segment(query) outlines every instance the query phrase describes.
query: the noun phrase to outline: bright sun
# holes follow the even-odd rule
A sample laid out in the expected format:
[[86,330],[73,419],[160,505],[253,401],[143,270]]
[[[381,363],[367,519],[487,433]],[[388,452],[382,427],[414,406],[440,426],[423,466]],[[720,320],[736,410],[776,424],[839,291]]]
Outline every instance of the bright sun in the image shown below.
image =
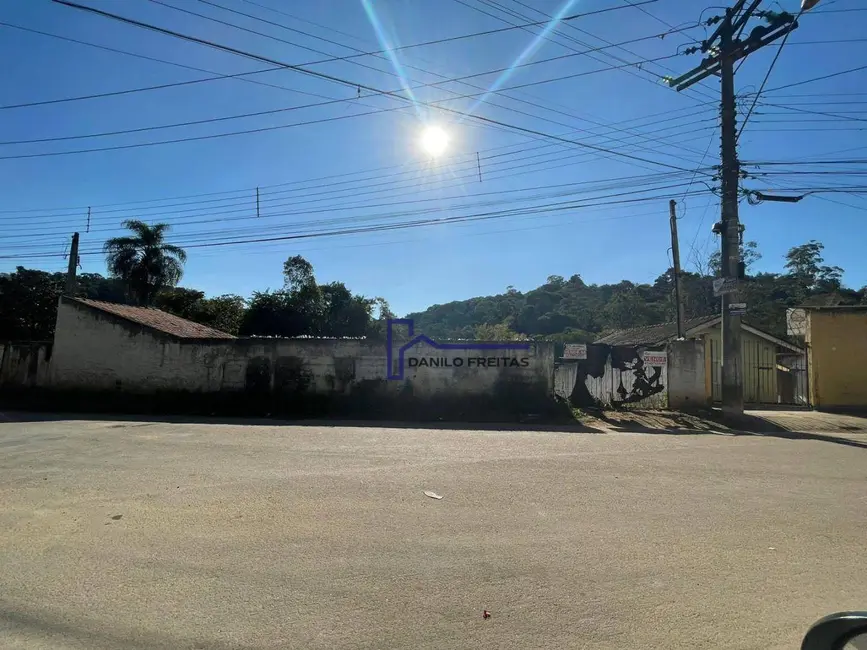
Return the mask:
[[449,136],[443,129],[437,126],[427,126],[422,133],[420,142],[423,150],[432,157],[438,157],[443,154],[448,147],[449,141]]

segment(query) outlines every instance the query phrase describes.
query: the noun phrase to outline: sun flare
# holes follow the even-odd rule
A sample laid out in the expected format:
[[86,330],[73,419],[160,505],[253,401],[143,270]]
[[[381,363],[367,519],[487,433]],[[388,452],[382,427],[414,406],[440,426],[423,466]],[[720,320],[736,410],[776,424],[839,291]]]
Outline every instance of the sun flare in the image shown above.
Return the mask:
[[444,153],[448,147],[450,138],[447,132],[440,127],[436,126],[426,126],[421,135],[420,142],[422,150],[431,157],[438,157]]

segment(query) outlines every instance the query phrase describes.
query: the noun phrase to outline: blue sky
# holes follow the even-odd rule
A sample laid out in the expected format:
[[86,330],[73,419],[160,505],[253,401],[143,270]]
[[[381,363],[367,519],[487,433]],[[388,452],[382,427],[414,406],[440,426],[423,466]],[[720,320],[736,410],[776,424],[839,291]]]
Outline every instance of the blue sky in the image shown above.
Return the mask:
[[[545,40],[534,36],[542,27],[517,29],[394,52],[402,82],[388,58],[358,57],[309,66],[346,84],[283,70],[100,98],[0,109],[0,180],[4,202],[0,221],[0,271],[20,266],[64,270],[63,253],[73,230],[81,231],[84,272],[106,272],[99,248],[130,217],[173,224],[172,241],[189,248],[184,284],[214,295],[280,287],[282,260],[299,253],[313,262],[319,281],[343,280],[356,293],[385,297],[399,314],[447,301],[538,286],[550,275],[581,275],[586,282],[651,281],[669,266],[668,198],[677,199],[682,258],[705,257],[718,243],[709,230],[720,209],[702,179],[718,158],[718,83],[713,78],[682,94],[661,85],[659,76],[686,71],[700,62],[699,54],[637,64],[675,54],[705,35],[704,28],[686,30],[700,18],[701,5],[681,0],[661,0],[633,8],[624,0],[574,0],[566,14],[622,8],[565,22]],[[212,0],[247,17],[197,0],[80,0],[93,7],[294,65],[542,21],[565,6],[556,0],[369,0],[380,34],[360,0],[285,3],[274,0]],[[2,107],[260,71],[270,65],[42,0],[5,0],[0,6],[1,22],[178,64],[143,59],[1,25]],[[740,142],[740,158],[747,162],[866,158],[864,70],[774,91],[778,87],[867,64],[864,37],[867,19],[857,0],[823,0],[788,40]],[[826,244],[826,262],[843,266],[849,287],[867,284],[861,253],[865,236],[864,194],[813,194],[798,204],[741,205],[741,219],[764,255],[756,270],[779,271],[787,248],[816,238]],[[864,165],[821,168],[852,173],[808,176],[792,172],[819,170],[816,166],[747,167],[771,175],[744,181],[747,188],[858,186]],[[469,216],[484,220],[213,247],[214,242],[271,238]],[[738,94],[756,92],[777,49],[768,47],[750,57],[737,72]],[[451,135],[447,156],[432,161],[418,143],[427,124],[438,124]],[[32,155],[208,136],[257,129],[258,133],[69,155]],[[230,117],[259,111],[263,115],[99,137],[20,143]],[[413,92],[418,106],[373,92],[426,84]],[[573,139],[591,148],[549,139],[520,129]],[[439,106],[497,121],[509,127],[462,117]],[[584,50],[635,40],[627,45],[578,56]],[[797,0],[780,0],[772,6],[797,12]],[[573,55],[500,73],[516,60],[524,64]],[[432,83],[485,72],[466,82]]]

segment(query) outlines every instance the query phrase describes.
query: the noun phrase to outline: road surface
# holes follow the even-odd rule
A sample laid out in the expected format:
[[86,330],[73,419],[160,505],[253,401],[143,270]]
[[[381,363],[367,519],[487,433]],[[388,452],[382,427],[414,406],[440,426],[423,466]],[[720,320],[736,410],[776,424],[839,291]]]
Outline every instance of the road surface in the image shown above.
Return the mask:
[[[867,608],[867,437],[803,439],[751,436],[443,430],[415,428],[166,423],[142,421],[62,420],[0,423],[0,647],[12,649],[461,648],[795,648],[811,622],[832,611]],[[425,497],[425,489],[443,495],[442,501]]]

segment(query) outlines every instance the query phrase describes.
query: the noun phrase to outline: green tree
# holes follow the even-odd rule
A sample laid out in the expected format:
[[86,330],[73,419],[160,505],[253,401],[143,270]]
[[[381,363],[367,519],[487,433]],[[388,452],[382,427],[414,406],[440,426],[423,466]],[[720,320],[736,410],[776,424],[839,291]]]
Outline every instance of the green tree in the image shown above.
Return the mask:
[[284,263],[283,267],[284,283],[284,290],[289,291],[297,291],[303,288],[311,285],[315,285],[315,278],[312,265],[303,256],[297,255],[287,259]]
[[238,334],[247,306],[247,302],[243,297],[233,294],[226,294],[203,300],[199,309],[196,320],[201,323],[231,334]]
[[205,297],[203,292],[180,287],[168,288],[158,293],[153,302],[153,306],[168,312],[231,334],[238,334],[246,307],[246,301],[240,296],[228,294],[209,299]]
[[63,288],[63,274],[52,274],[37,270],[29,270],[19,266],[14,273],[0,274],[0,341],[39,341],[50,340],[54,333],[58,300]]
[[[316,282],[312,265],[301,256],[292,256],[284,264],[284,288],[279,291],[255,292],[243,317],[238,330],[243,334],[293,337],[305,335],[314,336],[360,337],[372,334],[372,310],[379,304],[381,318],[391,312],[384,300],[369,299],[352,293],[343,283],[337,282],[321,285]],[[385,328],[381,325],[376,331],[384,332]]]
[[[740,258],[744,265],[746,271],[748,272],[755,263],[762,259],[762,255],[758,250],[758,244],[754,241],[748,241],[740,245]],[[721,258],[721,251],[718,249],[710,255],[708,262],[708,266],[710,274],[716,276],[720,276],[722,271]]]
[[841,289],[843,269],[837,266],[825,266],[822,254],[825,245],[813,239],[805,244],[791,248],[786,255],[786,262],[785,267],[788,271],[788,275],[794,280],[803,298],[807,297],[811,292],[827,293]]
[[186,255],[184,249],[166,242],[165,235],[170,228],[168,224],[162,223],[151,226],[139,220],[130,219],[123,222],[124,227],[130,230],[133,234],[106,240],[104,247],[107,267],[112,275],[123,280],[130,296],[138,304],[149,305],[162,288],[175,286],[182,276]]
[[475,339],[481,341],[519,341],[528,340],[529,337],[523,334],[512,331],[506,323],[489,324],[485,323],[476,327],[475,334]]

